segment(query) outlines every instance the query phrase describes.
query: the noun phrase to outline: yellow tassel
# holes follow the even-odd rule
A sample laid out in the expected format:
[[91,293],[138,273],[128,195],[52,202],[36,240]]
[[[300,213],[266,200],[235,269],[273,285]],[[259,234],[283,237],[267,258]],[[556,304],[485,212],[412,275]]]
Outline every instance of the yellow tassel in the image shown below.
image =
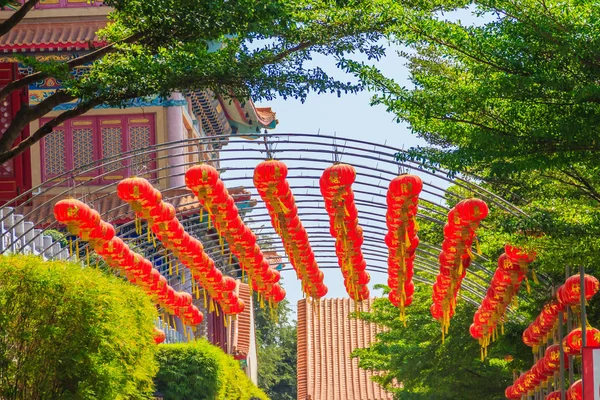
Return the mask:
[[473,254],[471,249],[469,248],[466,249],[466,250],[468,254],[472,261],[473,260],[475,259],[475,255]]
[[232,263],[232,255],[233,255],[231,251],[230,250],[229,259],[229,265],[233,264]]
[[169,270],[169,275],[172,276],[173,272],[172,265],[172,261],[168,254],[165,256],[167,259]]
[[532,267],[531,272],[532,270],[532,276],[533,280],[536,285],[540,283],[539,282],[535,271]]
[[206,310],[207,306],[207,302],[206,289],[204,289],[203,292],[204,307]]
[[415,216],[413,216],[414,228],[416,232],[420,230],[420,229],[419,225]]
[[175,263],[176,274],[179,274],[179,264],[180,263],[176,262]]
[[198,222],[202,223],[203,219],[204,210],[202,205],[200,205],[200,221]]
[[477,254],[482,255],[482,253],[479,241],[477,236],[475,236],[475,241]]
[[223,316],[225,317],[223,319],[225,328],[226,328],[228,327],[227,316]]
[[211,218],[210,213],[209,211],[208,224],[208,228],[210,231],[211,227]]
[[153,246],[155,249],[156,247],[156,237],[152,232],[151,234]]
[[219,309],[218,305],[217,306],[215,303],[214,308],[217,318],[219,315]]
[[150,231],[149,227],[147,227],[147,241],[150,242],[151,242],[151,229]]
[[77,261],[80,261],[80,253],[79,244],[79,240],[76,240],[75,245],[76,243],[76,253]]
[[185,284],[185,271],[182,271],[181,277],[182,283],[183,284]]
[[528,278],[526,276],[525,278],[527,293],[530,294],[531,292],[531,290]]
[[70,237],[69,239],[69,256],[72,257],[73,255],[73,241]]

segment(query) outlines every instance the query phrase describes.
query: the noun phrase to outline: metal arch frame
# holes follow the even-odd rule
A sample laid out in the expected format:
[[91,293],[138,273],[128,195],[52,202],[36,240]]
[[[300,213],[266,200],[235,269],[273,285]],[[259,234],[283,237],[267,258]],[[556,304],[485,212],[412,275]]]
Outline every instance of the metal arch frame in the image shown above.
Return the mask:
[[[385,198],[387,186],[381,184],[397,176],[400,168],[416,171],[433,179],[457,185],[503,210],[516,216],[523,217],[527,216],[522,210],[465,178],[449,178],[446,170],[430,171],[415,162],[398,162],[392,156],[402,150],[365,141],[313,134],[277,134],[269,135],[257,134],[264,142],[265,149],[261,148],[262,142],[250,142],[235,135],[227,135],[189,139],[150,146],[142,150],[132,151],[103,159],[75,170],[66,172],[53,180],[52,184],[44,183],[20,195],[6,205],[16,204],[33,195],[49,194],[52,189],[63,189],[45,203],[24,214],[24,220],[49,202],[53,202],[69,194],[77,196],[77,192],[83,188],[88,189],[78,197],[97,196],[93,201],[99,201],[116,193],[104,191],[116,187],[117,181],[91,190],[83,181],[70,187],[63,186],[64,182],[74,181],[77,176],[107,167],[128,162],[131,169],[140,170],[142,156],[150,156],[156,165],[171,158],[169,150],[180,150],[178,157],[198,156],[201,160],[205,154],[214,154],[213,150],[207,148],[212,144],[228,140],[228,146],[219,149],[219,158],[210,160],[217,163],[226,176],[228,172],[251,172],[257,163],[276,154],[280,154],[279,161],[312,162],[316,166],[298,167],[290,166],[288,178],[299,208],[299,216],[303,222],[320,222],[309,217],[321,216],[328,227],[305,226],[311,237],[319,237],[314,230],[324,229],[330,239],[327,215],[319,204],[322,200],[318,194],[311,194],[310,191],[320,189],[314,183],[320,176],[310,174],[305,176],[305,172],[320,171],[331,164],[331,160],[317,157],[325,155],[337,156],[339,149],[343,149],[343,155],[360,159],[360,163],[351,162],[360,172],[353,187],[355,194],[372,196],[372,201],[355,198],[358,208],[366,207],[386,211],[385,201],[376,204],[375,198]],[[387,248],[383,243],[385,220],[372,211],[364,210],[358,214],[365,233],[365,252],[370,261],[375,261],[382,251],[387,255]],[[430,197],[420,199],[420,208],[435,214],[443,215],[448,209],[443,203],[448,197],[458,199],[462,197],[435,184],[424,182],[423,193]],[[486,283],[493,274],[478,261],[490,261],[483,256],[473,261],[463,285],[464,290],[479,298],[484,297],[486,288],[477,281]],[[428,249],[439,253],[441,247],[421,242],[414,270],[422,270],[435,275],[437,267],[437,256]],[[172,177],[180,177],[184,174],[160,174],[165,169],[157,168],[143,171],[143,175],[157,176],[149,180],[155,184]],[[270,229],[270,219],[264,208],[254,209],[249,225],[253,227],[258,223],[264,223]],[[294,146],[313,146],[302,150],[298,157],[290,157],[291,150],[270,149],[275,144]],[[240,159],[235,153],[244,153],[244,161],[257,161],[251,167],[227,166]],[[213,256],[218,245],[217,240],[205,240],[205,249]],[[238,176],[222,177],[226,184],[251,179],[248,175]],[[420,218],[425,218],[431,222],[443,225],[445,221],[429,216],[418,214]],[[126,216],[130,211],[129,206],[125,204],[108,211],[112,213],[122,208]],[[132,227],[134,222],[122,224],[117,230],[119,234]],[[313,185],[295,185],[297,179],[313,181]],[[369,266],[368,270],[374,272],[386,272],[384,267]],[[22,235],[15,238],[12,244],[23,239],[32,231],[27,229]],[[167,168],[184,168],[196,164],[194,161]],[[252,185],[251,197],[261,201]],[[337,268],[326,263],[318,262],[325,268]],[[113,172],[107,171],[95,177],[100,178]],[[282,246],[274,246],[285,257]],[[330,142],[344,140],[344,145],[334,144]],[[304,203],[314,203],[316,198],[317,205],[308,207]],[[47,228],[58,227],[55,220]],[[167,190],[185,189],[182,187],[171,187]],[[274,236],[274,243],[280,243],[279,237]],[[0,223],[10,216],[2,215]],[[266,240],[261,238],[259,244],[265,244]],[[23,245],[30,245],[35,237]],[[319,208],[323,213],[312,212]],[[324,248],[333,246],[318,246],[314,248]],[[241,149],[233,146],[241,144]],[[195,147],[199,151],[189,151]],[[271,228],[270,237],[275,232]],[[379,228],[380,232],[372,230]],[[387,259],[382,264],[387,265]]]

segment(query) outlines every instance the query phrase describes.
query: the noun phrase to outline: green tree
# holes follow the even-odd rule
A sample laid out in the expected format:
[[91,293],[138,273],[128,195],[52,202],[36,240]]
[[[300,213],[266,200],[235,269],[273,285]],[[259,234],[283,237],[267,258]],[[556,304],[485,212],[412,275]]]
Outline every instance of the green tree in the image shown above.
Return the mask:
[[158,391],[164,395],[165,400],[252,400],[256,399],[267,400],[266,395],[253,385],[233,358],[204,339],[193,343],[160,345],[157,359],[160,366],[156,379]]
[[531,351],[519,340],[524,324],[509,323],[505,327],[505,334],[490,348],[488,356],[485,361],[481,362],[479,344],[469,335],[469,329],[475,310],[473,306],[461,301],[450,327],[449,333],[442,342],[440,324],[432,318],[429,312],[431,293],[431,288],[421,285],[416,288],[413,304],[408,308],[406,328],[400,320],[398,309],[393,306],[386,297],[375,300],[372,311],[357,315],[363,320],[375,323],[386,329],[377,335],[377,341],[367,348],[354,350],[353,357],[359,358],[359,367],[381,372],[373,378],[394,393],[396,399],[460,400],[481,399],[499,400],[504,399],[504,389],[512,383],[513,370],[529,368],[532,362]]
[[[401,120],[408,122],[413,133],[425,139],[430,146],[413,148],[398,157],[420,160],[434,167],[442,166],[452,173],[469,172],[500,184],[517,186],[525,179],[529,185],[546,181],[557,183],[566,188],[576,189],[597,203],[600,199],[598,185],[600,118],[600,32],[600,10],[594,0],[542,1],[477,0],[471,1],[440,0],[433,12],[410,3],[405,10],[405,19],[393,29],[392,40],[407,47],[411,85],[406,88],[383,76],[374,67],[352,64],[348,67],[359,74],[365,84],[377,91],[374,103],[383,104]],[[446,19],[444,11],[472,11],[481,17],[472,25]],[[536,180],[528,180],[531,173]]]
[[0,256],[0,397],[4,399],[145,399],[153,390],[152,379],[156,371],[155,350],[153,331],[156,310],[143,291],[118,279],[95,270],[64,262],[46,262],[36,256]]
[[[233,1],[145,0],[107,0],[106,4],[115,8],[110,17],[111,24],[100,34],[109,44],[67,62],[40,62],[26,57],[22,61],[34,68],[34,73],[0,89],[0,100],[5,99],[10,93],[50,75],[61,80],[64,87],[34,106],[22,108],[0,139],[0,163],[15,156],[49,133],[57,125],[70,118],[80,115],[101,104],[119,107],[128,99],[157,95],[168,96],[174,91],[209,89],[226,96],[233,95],[242,98],[269,99],[276,95],[304,99],[309,92],[354,92],[360,89],[360,85],[335,80],[319,67],[308,68],[307,63],[316,54],[332,57],[341,62],[346,56],[359,52],[377,60],[385,50],[377,43],[382,31],[397,20],[392,0],[364,0],[342,1],[316,0]],[[52,118],[26,139],[14,146],[14,140],[28,123],[45,115],[56,106],[78,99],[77,106]],[[0,23],[0,35],[8,33],[39,0],[28,0],[13,19]],[[71,74],[77,67],[79,74]]]
[[258,352],[258,384],[272,400],[295,400],[297,396],[297,326],[296,321],[290,321],[291,311],[288,300],[284,299],[272,313],[267,307],[262,309],[255,293],[254,302],[254,313]]

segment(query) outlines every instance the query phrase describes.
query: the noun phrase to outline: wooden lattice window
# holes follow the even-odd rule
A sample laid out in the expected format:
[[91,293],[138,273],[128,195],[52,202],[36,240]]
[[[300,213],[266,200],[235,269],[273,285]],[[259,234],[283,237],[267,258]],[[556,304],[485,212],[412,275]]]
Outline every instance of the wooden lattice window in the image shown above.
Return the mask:
[[[60,125],[42,141],[42,169],[44,181],[52,179],[70,170],[77,169],[74,174],[77,180],[83,180],[98,184],[117,181],[133,174],[145,174],[155,169],[155,154],[147,150],[155,143],[154,115],[114,115],[112,116],[80,117]],[[130,158],[123,158],[122,155],[133,150],[139,150],[140,154]],[[42,125],[47,121],[41,120]]]

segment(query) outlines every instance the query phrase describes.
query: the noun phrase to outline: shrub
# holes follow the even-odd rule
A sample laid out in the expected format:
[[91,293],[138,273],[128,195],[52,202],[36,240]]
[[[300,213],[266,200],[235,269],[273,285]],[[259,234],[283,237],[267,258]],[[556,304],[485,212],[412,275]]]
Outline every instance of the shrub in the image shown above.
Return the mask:
[[244,373],[237,362],[219,348],[210,344],[205,340],[200,340],[194,343],[160,345],[158,354],[159,370],[157,377],[157,390],[163,394],[166,400],[268,400],[266,395],[255,386]]
[[149,299],[141,290],[116,278],[90,268],[82,268],[76,264],[64,262],[46,262],[34,256],[0,256],[0,399],[136,399],[147,398],[153,389],[153,377],[157,369],[155,357],[156,349],[152,336],[153,321],[156,317],[156,311]]

